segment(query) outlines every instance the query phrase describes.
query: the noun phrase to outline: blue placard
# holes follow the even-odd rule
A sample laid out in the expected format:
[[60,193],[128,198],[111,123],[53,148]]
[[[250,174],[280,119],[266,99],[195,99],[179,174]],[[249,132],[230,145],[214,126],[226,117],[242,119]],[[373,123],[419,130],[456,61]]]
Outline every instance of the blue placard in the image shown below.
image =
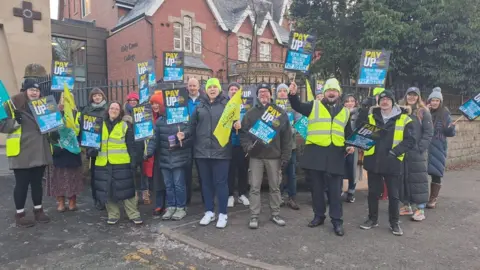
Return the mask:
[[311,63],[312,55],[310,54],[301,53],[293,51],[288,51],[285,64],[285,69],[298,71],[307,72]]
[[145,105],[140,105],[133,108],[134,122],[134,131],[135,141],[145,140],[153,136],[153,117],[150,103]]
[[0,120],[2,120],[8,117],[8,115],[3,105],[6,102],[10,99],[9,95],[1,79],[0,82]]
[[143,104],[149,101],[150,97],[150,92],[149,87],[145,87],[142,89],[140,89],[139,94],[139,103],[142,104]]
[[256,121],[256,123],[250,128],[249,132],[253,135],[259,139],[265,144],[269,144],[275,137],[277,132],[271,127],[267,124],[261,120],[260,119]]
[[163,78],[164,82],[174,82],[172,81],[180,82],[184,82],[184,52],[163,52]]
[[51,84],[51,89],[55,91],[63,91],[64,89],[64,84],[68,84],[67,85],[70,91],[74,89],[75,78],[73,77],[53,76],[52,75]]
[[359,84],[364,85],[384,85],[385,79],[386,79],[387,71],[386,69],[368,68],[362,68],[360,71],[359,80]]
[[382,50],[374,50],[368,49],[362,51],[360,62],[359,76],[357,85],[365,87],[371,87],[384,86],[387,74],[391,52]]
[[463,114],[466,117],[471,121],[475,120],[476,118],[480,116],[480,93],[478,93],[475,97],[462,104],[459,109]]
[[166,108],[167,124],[175,124],[179,123],[188,122],[189,118],[188,109],[188,107],[178,107],[176,108]]
[[90,147],[99,149],[101,146],[101,139],[103,123],[103,118],[99,117],[87,115],[83,115],[83,123],[81,123],[81,140],[80,144],[84,147]]
[[183,81],[184,73],[184,69],[182,68],[170,67],[166,67],[164,71],[164,81]]
[[308,123],[308,118],[304,116],[303,116],[293,125],[296,131],[302,136],[305,141],[307,137]]
[[52,95],[48,95],[50,96],[43,97],[35,100],[29,101],[29,107],[32,112],[39,127],[41,133],[44,134],[56,130],[63,125],[62,115],[58,109],[55,99]]
[[385,130],[371,124],[365,123],[356,129],[353,133],[345,142],[345,144],[359,148],[363,150],[367,151],[373,147],[378,139],[382,136],[381,135]]

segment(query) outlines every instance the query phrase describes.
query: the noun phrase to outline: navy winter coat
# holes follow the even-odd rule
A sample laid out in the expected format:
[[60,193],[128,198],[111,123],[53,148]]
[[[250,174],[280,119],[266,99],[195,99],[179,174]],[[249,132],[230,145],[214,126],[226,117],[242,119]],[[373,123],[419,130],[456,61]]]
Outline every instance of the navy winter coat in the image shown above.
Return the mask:
[[414,110],[410,115],[413,124],[415,140],[416,142],[415,147],[407,152],[405,158],[405,175],[403,201],[410,203],[419,204],[426,203],[429,198],[429,194],[427,168],[427,153],[433,133],[433,128],[431,115],[427,108],[419,108],[418,110]]
[[192,138],[187,138],[182,141],[182,146],[180,146],[180,142],[176,138],[176,147],[172,149],[170,147],[168,137],[172,135],[176,137],[179,127],[182,132],[186,128],[186,124],[181,123],[179,124],[167,125],[166,119],[164,116],[160,116],[157,121],[156,124],[154,137],[149,140],[147,151],[148,155],[156,154],[155,163],[157,163],[160,169],[171,169],[185,167],[191,159]]
[[434,134],[431,142],[429,147],[428,162],[428,174],[434,176],[443,177],[445,169],[448,145],[447,142],[447,137],[454,137],[456,133],[455,126],[448,127],[452,122],[451,115],[449,111],[445,108],[443,109],[432,110],[432,119],[434,130]]

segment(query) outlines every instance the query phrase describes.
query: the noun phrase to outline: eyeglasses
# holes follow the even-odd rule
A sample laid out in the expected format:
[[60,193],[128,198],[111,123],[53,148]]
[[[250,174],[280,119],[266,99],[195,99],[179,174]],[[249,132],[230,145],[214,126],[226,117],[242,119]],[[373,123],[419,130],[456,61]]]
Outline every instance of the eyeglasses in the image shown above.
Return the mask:
[[40,93],[40,90],[35,88],[30,88],[28,89],[27,90],[27,91],[32,92]]

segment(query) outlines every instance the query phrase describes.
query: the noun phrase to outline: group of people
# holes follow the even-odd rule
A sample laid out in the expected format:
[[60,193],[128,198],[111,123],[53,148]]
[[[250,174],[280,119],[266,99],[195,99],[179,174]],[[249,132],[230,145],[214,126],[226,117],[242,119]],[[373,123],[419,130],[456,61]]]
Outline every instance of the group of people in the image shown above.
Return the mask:
[[[80,139],[83,131],[79,128],[85,116],[102,117],[101,145],[100,149],[85,147],[84,152],[89,161],[92,195],[98,210],[106,209],[108,215],[107,224],[118,224],[120,217],[119,203],[123,203],[128,218],[135,224],[143,224],[137,203],[152,204],[151,191],[155,196],[153,214],[165,220],[179,220],[185,217],[192,195],[192,167],[196,166],[205,212],[200,224],[205,226],[216,221],[216,228],[226,228],[228,221],[228,208],[233,207],[236,201],[250,208],[249,228],[258,229],[261,206],[260,191],[266,170],[269,188],[271,221],[278,226],[285,226],[286,222],[280,215],[280,206],[286,205],[295,210],[299,209],[296,198],[297,133],[292,124],[303,115],[309,119],[303,154],[298,161],[311,188],[314,217],[308,226],[315,227],[324,224],[327,203],[335,234],[344,236],[342,200],[353,203],[357,176],[356,166],[361,162],[368,173],[368,219],[360,228],[368,229],[378,226],[378,201],[385,183],[388,191],[390,228],[395,236],[404,234],[399,225],[399,215],[412,215],[412,219],[418,221],[425,219],[425,208],[435,208],[445,167],[447,144],[446,137],[455,136],[455,126],[444,104],[440,88],[435,88],[424,105],[418,87],[409,87],[401,106],[397,104],[393,92],[383,89],[359,104],[354,95],[343,93],[338,81],[334,78],[327,80],[322,90],[317,90],[315,101],[300,102],[296,82],[279,85],[275,88],[265,82],[257,86],[256,93],[257,102],[248,110],[242,109],[240,117],[233,122],[231,136],[228,144],[223,147],[213,133],[228,102],[242,86],[232,82],[224,95],[219,79],[211,78],[206,82],[205,92],[201,94],[199,80],[189,79],[187,89],[189,93],[188,107],[190,122],[172,125],[167,123],[165,106],[161,90],[154,93],[149,100],[153,112],[154,136],[145,141],[135,142],[133,131],[132,110],[139,102],[138,94],[132,92],[127,95],[127,103],[109,102],[101,89],[95,88],[89,94],[89,104],[80,112],[75,112],[76,126],[70,132]],[[9,117],[0,122],[0,132],[7,134],[6,154],[16,179],[14,194],[17,227],[32,227],[36,222],[45,223],[51,221],[42,208],[42,178],[46,176],[46,194],[57,198],[59,212],[77,210],[76,199],[83,189],[84,178],[81,153],[73,153],[59,145],[59,140],[66,132],[41,134],[28,105],[28,101],[40,98],[40,87],[33,79],[26,78],[20,92],[4,105]],[[361,123],[370,123],[385,131],[373,148],[365,152],[345,144],[346,140]],[[267,144],[261,143],[249,131],[265,113],[270,106],[280,113],[274,121],[277,129],[276,136]],[[32,190],[34,219],[27,218],[25,208],[29,184]],[[293,111],[288,113],[273,101],[273,97],[288,100]],[[343,200],[343,178],[350,180]],[[433,176],[429,192],[427,175]],[[59,110],[64,109],[60,101]]]

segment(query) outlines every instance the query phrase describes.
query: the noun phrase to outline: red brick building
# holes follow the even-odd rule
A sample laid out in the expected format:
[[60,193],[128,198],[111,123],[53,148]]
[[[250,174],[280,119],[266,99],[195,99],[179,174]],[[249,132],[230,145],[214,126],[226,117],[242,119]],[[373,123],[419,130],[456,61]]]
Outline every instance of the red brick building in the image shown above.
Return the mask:
[[[163,73],[162,60],[162,51],[185,51],[185,78],[193,77],[204,79],[214,76],[221,78],[240,81],[246,79],[247,65],[251,45],[252,49],[249,67],[249,78],[257,77],[280,81],[284,80],[283,64],[289,36],[289,23],[286,17],[289,0],[64,0],[64,8],[63,17],[89,21],[95,21],[96,25],[110,30],[110,36],[107,41],[108,76],[110,80],[129,79],[135,77],[136,66],[137,62],[155,59],[157,78],[161,78]],[[252,31],[256,24],[256,32]]]

